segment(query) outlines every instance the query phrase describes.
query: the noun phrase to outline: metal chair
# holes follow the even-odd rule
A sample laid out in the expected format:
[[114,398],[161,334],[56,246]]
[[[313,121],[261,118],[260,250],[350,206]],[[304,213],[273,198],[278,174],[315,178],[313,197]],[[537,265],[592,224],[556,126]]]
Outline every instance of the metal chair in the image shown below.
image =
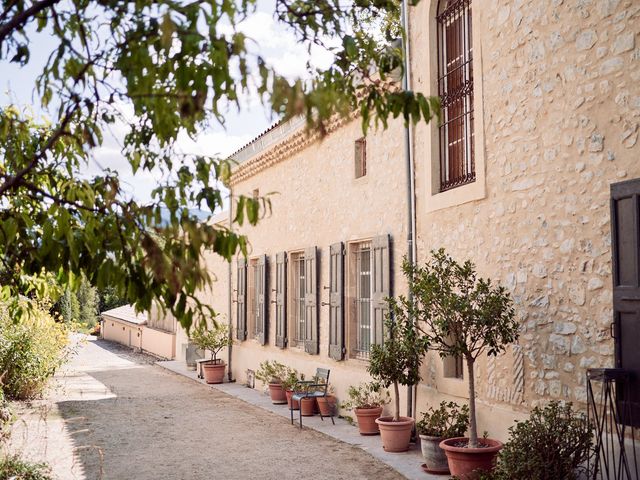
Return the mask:
[[[300,401],[305,398],[313,398],[324,397],[327,395],[330,370],[329,369],[317,368],[314,380],[306,381],[298,381],[294,389],[295,393],[291,397],[290,411],[291,423],[293,426],[293,405],[294,401]],[[300,427],[302,430],[302,409],[300,403],[299,418]],[[335,425],[332,412],[330,416],[333,424]],[[321,420],[324,420],[324,416],[320,413]]]

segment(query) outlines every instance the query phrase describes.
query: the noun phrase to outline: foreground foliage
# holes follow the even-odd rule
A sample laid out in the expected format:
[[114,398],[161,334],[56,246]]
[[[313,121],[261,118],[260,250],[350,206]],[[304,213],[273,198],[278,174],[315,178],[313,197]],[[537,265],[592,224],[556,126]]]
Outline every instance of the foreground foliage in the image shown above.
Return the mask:
[[22,459],[16,455],[9,455],[5,457],[0,456],[0,479],[5,480],[52,480],[53,478],[49,467],[43,463],[33,463]]
[[[328,119],[359,113],[365,128],[373,121],[385,126],[390,118],[401,117],[407,122],[428,121],[439,111],[439,100],[399,88],[392,75],[402,68],[402,50],[389,41],[395,30],[381,22],[382,31],[364,27],[375,24],[360,19],[398,18],[399,0],[362,0],[358,2],[275,0],[274,18],[309,49],[327,49],[335,58],[331,67],[319,69],[309,64],[308,79],[282,77],[255,48],[249,36],[242,31],[241,23],[256,12],[257,0],[176,2],[169,0],[125,2],[92,0],[14,0],[0,4],[0,70],[10,61],[29,71],[33,36],[47,34],[48,59],[36,80],[32,112],[46,112],[35,118],[11,105],[0,106],[0,277],[1,293],[6,303],[36,288],[33,278],[50,271],[59,283],[75,289],[82,274],[100,290],[113,285],[118,295],[141,311],[149,311],[153,304],[171,312],[187,330],[195,318],[208,318],[213,312],[195,294],[213,281],[205,266],[204,252],[209,250],[229,260],[237,253],[247,254],[247,239],[228,228],[206,223],[190,211],[194,206],[216,212],[222,208],[232,164],[218,157],[185,153],[176,146],[180,135],[193,138],[212,124],[223,124],[228,109],[242,109],[254,95],[280,120],[303,115],[310,129],[324,134]],[[125,132],[121,152],[133,171],[154,179],[153,199],[148,205],[135,202],[122,184],[119,171],[94,161],[94,151],[113,128]],[[234,223],[255,223],[270,206],[267,199],[238,196],[233,198]],[[89,167],[98,173],[88,177]]]
[[528,420],[521,422],[510,428],[510,438],[500,453],[499,466],[496,473],[500,479],[524,478],[532,480],[554,480],[558,479],[573,480],[580,478],[588,459],[593,453],[593,433],[586,420],[585,416],[574,411],[570,403],[564,405],[554,401],[543,408],[537,407],[533,409]]
[[6,305],[0,305],[0,386],[7,398],[20,400],[33,398],[42,394],[48,380],[64,362],[66,355],[66,348],[68,341],[68,330],[64,324],[56,323],[49,313],[47,305],[35,304],[30,309],[30,314],[17,323],[11,319]]

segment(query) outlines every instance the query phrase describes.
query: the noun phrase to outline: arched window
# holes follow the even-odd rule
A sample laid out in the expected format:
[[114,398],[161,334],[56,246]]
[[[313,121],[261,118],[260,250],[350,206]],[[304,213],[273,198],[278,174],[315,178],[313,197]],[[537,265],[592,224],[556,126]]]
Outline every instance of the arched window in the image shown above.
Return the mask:
[[473,110],[472,15],[471,0],[439,0],[437,12],[438,78],[438,93],[442,102],[442,121],[439,128],[440,160],[440,192],[475,181]]

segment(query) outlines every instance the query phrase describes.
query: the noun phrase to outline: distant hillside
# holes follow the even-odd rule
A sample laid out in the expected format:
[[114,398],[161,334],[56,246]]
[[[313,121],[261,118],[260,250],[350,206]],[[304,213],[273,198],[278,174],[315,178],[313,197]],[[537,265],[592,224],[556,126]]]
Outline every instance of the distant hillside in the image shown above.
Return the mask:
[[[211,213],[206,211],[193,208],[195,209],[188,209],[189,213],[194,216],[203,221],[207,219],[208,217],[212,215]],[[170,213],[168,208],[162,206],[161,211],[162,225],[166,225],[169,221]]]

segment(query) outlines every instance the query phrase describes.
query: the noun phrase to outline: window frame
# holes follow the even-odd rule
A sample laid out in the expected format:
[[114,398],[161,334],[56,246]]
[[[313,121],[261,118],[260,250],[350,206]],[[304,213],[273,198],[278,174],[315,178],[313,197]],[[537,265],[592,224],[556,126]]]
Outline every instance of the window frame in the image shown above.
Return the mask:
[[355,179],[366,177],[367,173],[367,146],[366,137],[362,137],[355,140],[354,145],[354,155]]

